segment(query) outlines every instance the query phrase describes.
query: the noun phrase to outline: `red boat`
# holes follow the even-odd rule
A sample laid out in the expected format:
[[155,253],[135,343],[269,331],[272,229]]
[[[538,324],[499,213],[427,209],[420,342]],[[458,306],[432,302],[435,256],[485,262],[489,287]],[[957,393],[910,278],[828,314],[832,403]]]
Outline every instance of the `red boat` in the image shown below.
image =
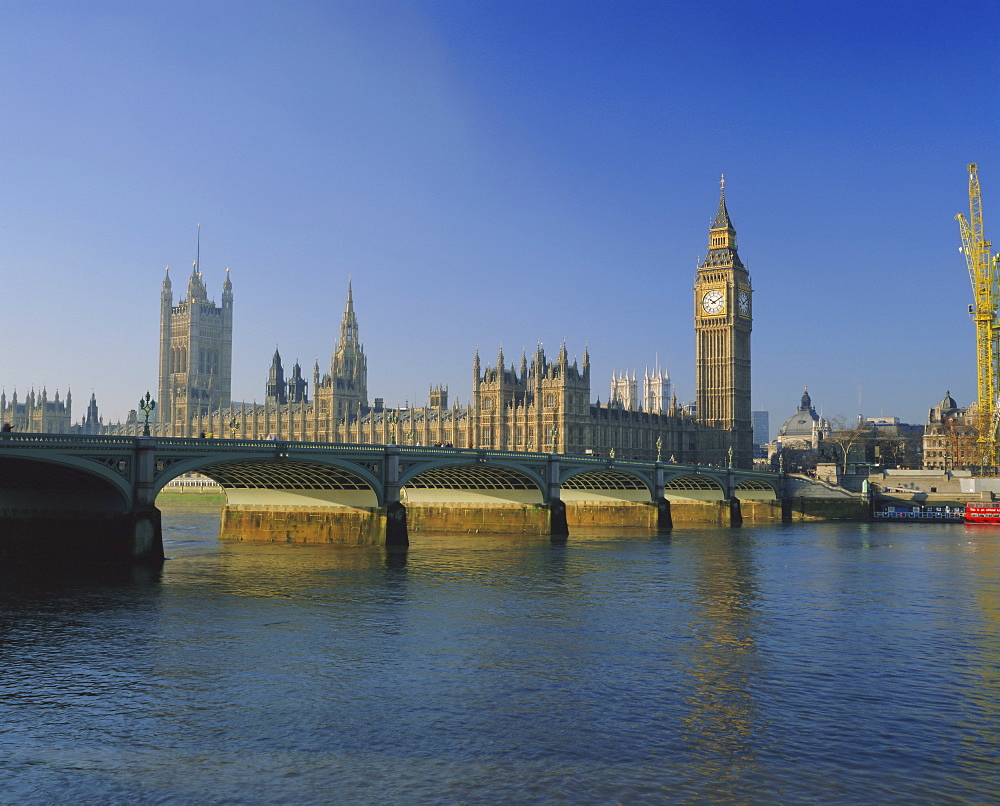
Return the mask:
[[965,511],[964,522],[968,524],[990,524],[1000,526],[1000,502],[990,502],[986,503],[967,503]]

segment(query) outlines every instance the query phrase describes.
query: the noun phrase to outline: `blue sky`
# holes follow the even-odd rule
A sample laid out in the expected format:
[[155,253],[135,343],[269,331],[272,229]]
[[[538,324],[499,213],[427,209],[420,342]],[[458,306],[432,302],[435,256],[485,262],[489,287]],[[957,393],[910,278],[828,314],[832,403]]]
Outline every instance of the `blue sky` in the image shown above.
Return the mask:
[[0,264],[5,302],[0,384],[6,391],[72,389],[77,420],[94,390],[106,420],[123,419],[143,392],[156,389],[159,289],[167,264],[177,292],[187,285],[200,221],[203,279],[217,301],[229,266],[235,293],[234,397],[260,400],[276,344],[286,363],[329,366],[350,276],[369,369],[369,392],[391,404],[426,400],[429,385],[443,383],[463,402],[469,398],[474,350],[492,364],[501,343],[509,362],[541,341],[552,356],[565,338],[571,357],[592,352],[592,397],[607,400],[611,372],[666,363],[682,401],[694,391],[693,280],[725,172],[728,205],[754,285],[753,407],[770,411],[773,428],[794,410],[805,384],[825,416],[894,415],[919,423],[948,389],[963,406],[975,395],[974,332],[967,311],[971,295],[954,215],[968,210],[966,163],[979,162],[987,235],[1000,243],[1000,151],[997,144],[998,73],[986,33],[998,30],[997,2],[487,2],[290,2],[131,3],[0,2]]

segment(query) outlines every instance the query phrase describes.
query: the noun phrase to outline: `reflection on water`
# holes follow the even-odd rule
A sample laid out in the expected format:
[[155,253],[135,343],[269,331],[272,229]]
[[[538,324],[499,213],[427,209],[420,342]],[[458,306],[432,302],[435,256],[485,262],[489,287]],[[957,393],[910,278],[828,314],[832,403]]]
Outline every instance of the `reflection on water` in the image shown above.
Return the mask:
[[696,543],[692,581],[694,594],[689,623],[691,640],[683,646],[680,666],[685,672],[685,700],[689,709],[684,718],[684,737],[696,762],[690,772],[693,780],[715,780],[719,795],[736,797],[739,793],[740,773],[755,760],[757,747],[767,743],[767,727],[756,707],[752,691],[760,673],[754,637],[757,631],[757,595],[752,550],[753,542],[742,530],[730,529],[703,534]]
[[984,802],[994,789],[998,752],[998,535],[962,527],[830,524],[731,529],[679,529],[669,534],[591,531],[558,545],[537,537],[414,535],[409,550],[217,542],[217,513],[189,509],[165,511],[167,562],[161,574],[51,580],[0,577],[0,753],[5,760],[0,802],[379,802]]

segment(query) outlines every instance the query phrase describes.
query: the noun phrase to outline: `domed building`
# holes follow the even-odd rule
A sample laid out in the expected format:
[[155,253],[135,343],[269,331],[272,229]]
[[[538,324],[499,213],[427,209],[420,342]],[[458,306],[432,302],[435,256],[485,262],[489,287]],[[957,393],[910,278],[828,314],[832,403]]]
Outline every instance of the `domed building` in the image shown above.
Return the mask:
[[979,464],[979,453],[977,444],[978,432],[975,426],[979,407],[974,403],[968,407],[959,407],[948,391],[938,404],[930,408],[923,439],[923,465],[925,469],[946,470],[962,469]]
[[776,439],[768,445],[768,458],[771,459],[784,450],[806,451],[817,450],[825,437],[829,436],[831,430],[829,422],[818,415],[813,406],[807,387],[805,387],[798,409],[780,426]]

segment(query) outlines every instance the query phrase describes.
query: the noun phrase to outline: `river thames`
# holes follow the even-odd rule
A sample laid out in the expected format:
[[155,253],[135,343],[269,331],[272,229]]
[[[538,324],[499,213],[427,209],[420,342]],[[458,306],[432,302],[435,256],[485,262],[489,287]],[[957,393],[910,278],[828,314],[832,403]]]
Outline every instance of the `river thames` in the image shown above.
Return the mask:
[[217,509],[163,507],[166,562],[162,572],[86,578],[40,578],[5,572],[0,599],[0,802],[16,804],[634,803],[987,803],[1000,797],[1000,528],[840,523],[649,532],[602,530],[554,544],[543,538],[412,535],[409,550],[219,542]]

